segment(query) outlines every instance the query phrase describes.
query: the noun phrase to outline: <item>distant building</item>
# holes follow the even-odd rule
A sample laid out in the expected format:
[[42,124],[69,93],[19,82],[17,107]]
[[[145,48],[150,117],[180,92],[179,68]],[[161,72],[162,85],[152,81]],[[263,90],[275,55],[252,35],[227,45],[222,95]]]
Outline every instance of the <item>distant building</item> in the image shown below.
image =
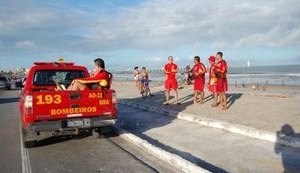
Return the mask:
[[247,63],[247,67],[250,67],[250,61],[248,59]]

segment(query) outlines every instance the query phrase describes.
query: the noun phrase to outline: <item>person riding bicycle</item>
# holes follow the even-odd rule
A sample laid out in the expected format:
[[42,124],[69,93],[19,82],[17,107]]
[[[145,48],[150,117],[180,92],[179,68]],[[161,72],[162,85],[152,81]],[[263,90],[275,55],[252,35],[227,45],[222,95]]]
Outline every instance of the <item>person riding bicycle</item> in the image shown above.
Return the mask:
[[141,76],[141,81],[140,79],[141,83],[140,84],[141,88],[140,86],[141,92],[142,95],[145,90],[145,86],[149,87],[148,88],[148,90],[150,94],[150,96],[154,96],[153,95],[150,90],[149,85],[150,81],[149,78],[149,74],[146,68],[147,67],[142,67]]

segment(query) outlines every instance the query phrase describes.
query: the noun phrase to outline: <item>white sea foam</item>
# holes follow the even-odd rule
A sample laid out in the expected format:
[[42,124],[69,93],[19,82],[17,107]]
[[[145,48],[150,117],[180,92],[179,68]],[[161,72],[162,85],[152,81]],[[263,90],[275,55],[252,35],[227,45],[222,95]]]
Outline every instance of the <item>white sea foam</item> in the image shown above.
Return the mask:
[[287,75],[287,76],[300,77],[300,73],[290,73],[285,75]]

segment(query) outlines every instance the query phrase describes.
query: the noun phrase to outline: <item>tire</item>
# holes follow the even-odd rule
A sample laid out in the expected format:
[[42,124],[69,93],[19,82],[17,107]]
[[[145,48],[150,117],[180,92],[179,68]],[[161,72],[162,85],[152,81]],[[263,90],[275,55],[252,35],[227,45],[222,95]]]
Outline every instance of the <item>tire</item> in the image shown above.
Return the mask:
[[146,89],[143,93],[142,95],[144,99],[146,99],[148,95],[149,91],[149,89]]
[[37,146],[38,142],[37,140],[32,140],[34,141],[23,141],[24,148],[33,148]]
[[179,86],[185,85],[184,84],[184,79],[181,77],[177,77],[177,81]]
[[31,131],[26,129],[22,128],[22,136],[23,144],[24,148],[32,148],[37,146],[38,145],[37,134],[37,133]]
[[10,85],[6,87],[7,90],[11,90],[11,86]]
[[114,126],[112,125],[108,126],[100,127],[98,129],[98,133],[103,135],[111,133],[114,131]]

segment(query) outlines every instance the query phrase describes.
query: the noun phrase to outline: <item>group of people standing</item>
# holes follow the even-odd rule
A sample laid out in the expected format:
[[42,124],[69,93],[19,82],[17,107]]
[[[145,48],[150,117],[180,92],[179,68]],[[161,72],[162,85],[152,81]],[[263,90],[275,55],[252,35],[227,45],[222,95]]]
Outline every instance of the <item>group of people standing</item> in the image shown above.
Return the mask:
[[[227,110],[227,98],[225,93],[228,89],[227,76],[227,71],[228,67],[226,62],[223,58],[223,52],[217,52],[215,56],[209,56],[208,60],[210,64],[209,73],[208,87],[209,91],[213,94],[214,99],[212,107],[218,107],[218,99],[223,110]],[[190,71],[192,80],[194,80],[194,104],[196,104],[198,99],[198,95],[200,95],[200,103],[203,104],[204,102],[205,75],[207,71],[206,67],[201,61],[200,56],[194,56],[194,66]],[[176,79],[176,75],[178,72],[178,66],[174,62],[173,56],[168,56],[168,62],[164,68],[164,72],[166,76],[165,86],[166,94],[166,100],[165,105],[169,105],[170,90],[174,90],[175,93],[176,104],[180,104],[178,101],[178,83]]]
[[[209,74],[208,85],[208,89],[212,94],[214,99],[213,100],[212,107],[217,107],[220,103],[222,110],[227,110],[227,102],[226,91],[228,91],[227,74],[228,67],[226,62],[223,58],[223,52],[217,52],[215,56],[209,56],[208,60],[210,64],[210,68],[206,69],[205,65],[201,61],[199,56],[194,56],[194,66],[188,71],[191,73],[191,77],[194,82],[194,104],[197,104],[198,100],[198,96],[200,95],[200,103],[203,104],[204,102],[205,74],[208,70]],[[176,76],[179,70],[177,64],[174,63],[174,59],[171,55],[168,58],[168,63],[164,67],[164,73],[166,76],[165,86],[166,96],[166,100],[165,105],[170,105],[170,91],[172,90],[175,92],[176,104],[182,104],[179,102],[178,89],[178,82]],[[143,79],[148,80],[148,73],[144,66],[141,73],[138,71],[138,67],[135,67],[134,72],[136,84],[137,88],[141,90],[141,86],[140,81],[143,83]],[[141,74],[142,79],[138,79]]]

